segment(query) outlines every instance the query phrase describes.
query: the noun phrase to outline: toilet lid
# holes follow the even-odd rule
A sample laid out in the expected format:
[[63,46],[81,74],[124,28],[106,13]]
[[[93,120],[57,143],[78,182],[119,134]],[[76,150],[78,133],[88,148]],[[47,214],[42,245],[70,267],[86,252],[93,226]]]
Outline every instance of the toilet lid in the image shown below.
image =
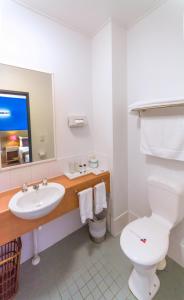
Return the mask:
[[145,217],[136,220],[128,224],[123,230],[120,239],[120,244],[123,251],[129,259],[136,263],[144,265],[153,265],[159,263],[166,255],[168,250],[169,242],[169,230],[165,227],[153,220],[152,218]]

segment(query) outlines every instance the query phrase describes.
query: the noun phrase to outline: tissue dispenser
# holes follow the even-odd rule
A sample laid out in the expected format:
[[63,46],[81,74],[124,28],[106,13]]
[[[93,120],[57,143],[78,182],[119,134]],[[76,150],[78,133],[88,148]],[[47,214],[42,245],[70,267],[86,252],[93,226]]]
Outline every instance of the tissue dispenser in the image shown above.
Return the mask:
[[84,116],[80,115],[76,116],[77,115],[70,115],[72,116],[68,116],[68,126],[71,128],[78,127],[82,127],[87,125],[87,117],[83,115]]

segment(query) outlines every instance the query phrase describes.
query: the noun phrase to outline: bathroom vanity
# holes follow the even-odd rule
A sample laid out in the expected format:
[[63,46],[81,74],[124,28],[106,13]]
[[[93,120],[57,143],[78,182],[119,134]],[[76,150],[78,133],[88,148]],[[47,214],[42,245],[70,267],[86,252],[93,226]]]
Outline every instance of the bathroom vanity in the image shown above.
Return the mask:
[[25,220],[17,217],[12,214],[9,209],[8,205],[13,195],[19,191],[20,191],[20,188],[15,189],[0,193],[0,246],[28,232],[32,231],[40,226],[49,222],[79,207],[79,204],[77,194],[78,192],[87,188],[92,187],[101,182],[104,181],[106,185],[106,191],[110,192],[110,172],[105,172],[98,175],[90,174],[71,180],[64,176],[61,176],[49,179],[49,182],[52,182],[62,184],[65,188],[65,194],[62,200],[56,208],[52,212],[45,216],[37,219],[31,220]]

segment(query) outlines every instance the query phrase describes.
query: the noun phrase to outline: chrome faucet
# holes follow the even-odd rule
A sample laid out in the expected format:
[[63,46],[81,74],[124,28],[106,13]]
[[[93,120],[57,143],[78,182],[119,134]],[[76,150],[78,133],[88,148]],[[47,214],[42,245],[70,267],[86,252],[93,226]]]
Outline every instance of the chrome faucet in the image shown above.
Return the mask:
[[37,191],[38,191],[39,187],[39,184],[34,184],[33,187],[34,190]]
[[22,187],[22,192],[27,192],[28,191],[28,187],[27,183],[24,183]]
[[42,181],[42,185],[45,186],[49,185],[48,184],[48,179],[46,178],[45,177]]

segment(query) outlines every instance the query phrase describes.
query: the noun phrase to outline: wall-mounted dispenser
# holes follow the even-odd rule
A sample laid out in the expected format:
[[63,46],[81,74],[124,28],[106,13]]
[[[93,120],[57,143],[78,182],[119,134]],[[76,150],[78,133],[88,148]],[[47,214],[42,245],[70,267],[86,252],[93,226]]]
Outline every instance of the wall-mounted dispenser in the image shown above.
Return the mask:
[[78,127],[82,127],[87,125],[88,124],[87,119],[87,117],[83,115],[71,115],[69,116],[68,117],[68,126],[71,128]]

